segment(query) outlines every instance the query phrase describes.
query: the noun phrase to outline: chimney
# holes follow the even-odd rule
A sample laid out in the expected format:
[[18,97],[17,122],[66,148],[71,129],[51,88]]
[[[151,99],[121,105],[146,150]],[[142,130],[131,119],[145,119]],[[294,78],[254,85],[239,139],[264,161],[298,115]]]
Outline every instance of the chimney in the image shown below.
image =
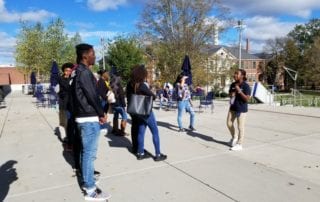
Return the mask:
[[219,45],[219,38],[218,33],[219,35],[218,31],[219,33],[218,26],[215,26],[214,29],[214,37],[213,35],[214,41],[214,45]]
[[249,48],[250,48],[249,44],[249,40],[250,39],[246,38],[246,52],[249,53]]

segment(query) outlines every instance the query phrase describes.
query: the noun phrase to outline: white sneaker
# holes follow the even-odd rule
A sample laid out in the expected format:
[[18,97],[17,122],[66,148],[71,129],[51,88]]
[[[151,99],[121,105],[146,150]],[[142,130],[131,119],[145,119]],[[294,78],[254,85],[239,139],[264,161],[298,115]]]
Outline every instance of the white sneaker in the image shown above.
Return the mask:
[[234,147],[236,144],[238,140],[237,138],[232,138],[229,142],[229,146]]
[[111,198],[111,195],[106,192],[102,192],[101,190],[97,188],[97,190],[96,188],[93,192],[89,193],[86,193],[85,198],[86,201],[105,201]]
[[230,149],[233,151],[241,151],[243,149],[242,145],[238,144],[237,144]]

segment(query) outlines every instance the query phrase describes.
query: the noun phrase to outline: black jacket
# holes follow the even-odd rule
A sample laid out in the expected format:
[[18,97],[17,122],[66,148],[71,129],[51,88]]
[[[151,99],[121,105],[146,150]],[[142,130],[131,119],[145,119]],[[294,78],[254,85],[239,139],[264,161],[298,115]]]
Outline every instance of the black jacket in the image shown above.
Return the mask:
[[102,117],[104,116],[104,112],[100,103],[99,98],[97,87],[96,83],[97,83],[95,78],[91,71],[84,64],[80,63],[78,67],[77,67],[75,71],[75,75],[72,80],[72,90],[74,105],[74,111],[75,117],[86,117],[97,116]]
[[60,76],[58,81],[59,85],[59,89],[60,89],[58,94],[59,96],[59,109],[70,110],[70,103],[71,91],[70,82],[70,78],[65,78],[62,76],[64,75]]

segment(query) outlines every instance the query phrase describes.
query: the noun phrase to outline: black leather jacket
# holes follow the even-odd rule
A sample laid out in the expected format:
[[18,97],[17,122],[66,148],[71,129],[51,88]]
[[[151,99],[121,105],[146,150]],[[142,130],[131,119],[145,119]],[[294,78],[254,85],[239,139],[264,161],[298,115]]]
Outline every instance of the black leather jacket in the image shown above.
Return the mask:
[[78,67],[76,68],[74,77],[72,79],[72,86],[74,106],[73,105],[75,117],[90,117],[95,116],[104,117],[104,112],[100,103],[99,97],[97,89],[97,82],[92,72],[84,64],[80,63]]

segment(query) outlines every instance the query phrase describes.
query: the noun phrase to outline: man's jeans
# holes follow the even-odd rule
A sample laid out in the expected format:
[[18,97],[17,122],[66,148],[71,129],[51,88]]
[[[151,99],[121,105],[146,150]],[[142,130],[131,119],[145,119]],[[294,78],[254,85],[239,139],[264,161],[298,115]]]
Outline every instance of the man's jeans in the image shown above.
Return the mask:
[[99,122],[86,122],[84,123],[78,123],[78,127],[81,135],[82,145],[83,147],[81,153],[81,164],[82,172],[83,184],[84,188],[89,189],[91,189],[95,187],[94,171],[94,161],[96,158],[97,149],[98,145],[98,139],[100,132],[100,126]]
[[160,146],[159,133],[156,120],[153,112],[152,111],[148,118],[144,121],[139,121],[138,134],[138,153],[144,153],[144,140],[146,128],[146,126],[148,126],[152,134],[153,142],[155,149],[155,154],[158,155],[160,154]]
[[178,104],[178,115],[177,122],[178,120],[178,125],[180,129],[183,128],[182,123],[182,117],[183,111],[185,111],[189,113],[190,115],[190,125],[188,125],[194,127],[194,118],[195,114],[193,108],[191,106],[190,102],[187,100],[182,100],[184,101],[179,101]]

